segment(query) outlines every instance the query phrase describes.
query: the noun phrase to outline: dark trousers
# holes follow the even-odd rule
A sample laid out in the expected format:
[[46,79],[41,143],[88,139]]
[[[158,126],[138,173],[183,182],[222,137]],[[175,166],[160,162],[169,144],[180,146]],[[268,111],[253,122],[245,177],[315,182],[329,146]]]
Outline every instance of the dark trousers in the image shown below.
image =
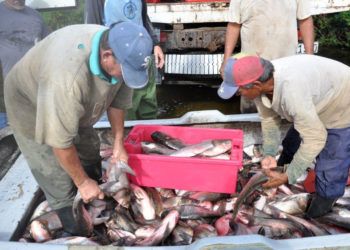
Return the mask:
[[[350,126],[349,128],[337,129],[327,129],[327,134],[328,132],[326,144],[316,159],[315,174],[316,172],[316,191],[319,196],[330,199],[341,197],[344,193],[345,187],[347,183],[350,163]],[[281,166],[288,164],[292,161],[294,155],[300,146],[301,140],[299,133],[295,129],[293,125],[287,133],[286,136],[282,142],[283,150],[277,164]]]

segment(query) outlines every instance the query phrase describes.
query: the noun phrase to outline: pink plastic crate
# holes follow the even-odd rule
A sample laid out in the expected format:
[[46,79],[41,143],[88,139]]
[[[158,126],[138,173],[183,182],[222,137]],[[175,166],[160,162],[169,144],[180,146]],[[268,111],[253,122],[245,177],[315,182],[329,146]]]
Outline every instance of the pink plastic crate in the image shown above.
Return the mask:
[[[166,126],[136,125],[130,132],[125,141],[125,147],[129,155],[129,164],[135,172],[136,176],[130,176],[131,181],[141,186],[157,187],[186,190],[215,192],[226,193],[234,193],[236,189],[237,175],[239,169],[242,165],[243,137],[243,130],[204,128]],[[232,146],[230,160],[223,160],[203,158],[186,158],[158,155],[151,155],[143,154],[140,142],[145,141],[153,141],[150,135],[156,131],[160,131],[180,140],[187,144],[193,144],[212,139],[232,139]]]

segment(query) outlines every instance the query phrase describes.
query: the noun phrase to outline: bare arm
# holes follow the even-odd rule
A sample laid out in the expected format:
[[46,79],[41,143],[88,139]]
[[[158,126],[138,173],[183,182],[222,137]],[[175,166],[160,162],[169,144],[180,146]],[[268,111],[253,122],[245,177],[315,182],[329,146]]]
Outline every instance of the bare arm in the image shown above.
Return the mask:
[[81,195],[84,202],[88,202],[96,198],[103,199],[104,195],[95,181],[89,178],[85,172],[80,162],[76,149],[74,145],[73,145],[65,149],[53,148],[53,151],[63,169],[65,170],[72,179],[74,183],[78,189]]
[[125,162],[129,161],[128,160],[128,156],[125,149],[123,144],[124,130],[124,112],[123,110],[110,107],[107,111],[109,122],[110,122],[115,141],[114,142],[113,151],[112,162],[116,162],[117,160],[121,160]]
[[224,55],[223,62],[220,69],[220,73],[223,79],[223,74],[225,66],[227,60],[232,54],[239,38],[241,25],[237,23],[228,23],[226,31],[225,44],[225,50]]
[[305,53],[308,54],[313,54],[314,38],[314,29],[313,20],[312,16],[302,20],[299,20],[299,27],[301,35],[305,49]]

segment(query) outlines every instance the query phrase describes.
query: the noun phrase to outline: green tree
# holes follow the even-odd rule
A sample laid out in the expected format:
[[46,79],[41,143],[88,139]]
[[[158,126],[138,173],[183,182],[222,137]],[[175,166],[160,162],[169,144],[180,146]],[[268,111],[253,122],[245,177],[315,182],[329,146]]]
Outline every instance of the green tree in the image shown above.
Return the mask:
[[52,31],[56,30],[65,26],[75,24],[80,24],[84,22],[84,1],[80,0],[79,1],[77,0],[77,7],[73,8],[65,8],[54,10],[42,11],[41,13],[43,17],[45,22],[49,27]]
[[316,40],[318,40],[321,46],[333,47],[350,48],[350,11],[346,11],[348,12],[343,12],[331,14],[327,14],[319,15],[314,17],[316,36]]

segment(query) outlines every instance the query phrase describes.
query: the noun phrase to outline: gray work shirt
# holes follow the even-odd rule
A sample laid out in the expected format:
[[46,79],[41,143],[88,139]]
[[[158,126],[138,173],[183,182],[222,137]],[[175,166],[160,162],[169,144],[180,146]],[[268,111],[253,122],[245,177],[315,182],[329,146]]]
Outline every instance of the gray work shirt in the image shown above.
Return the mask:
[[5,101],[10,125],[15,133],[20,133],[26,137],[34,140],[38,143],[58,148],[67,148],[73,144],[73,139],[77,136],[79,128],[90,127],[97,122],[103,113],[110,107],[126,110],[132,107],[132,89],[126,86],[122,78],[116,79],[117,83],[113,84],[104,76],[99,64],[99,39],[97,35],[107,28],[99,25],[86,25],[68,26],[54,32],[37,44],[13,67],[5,81]]
[[279,125],[282,118],[294,123],[294,127],[300,134],[302,141],[300,146],[287,170],[289,183],[295,183],[296,179],[301,176],[324,147],[327,137],[327,129],[337,129],[350,127],[350,100],[349,96],[350,90],[350,67],[334,60],[318,56],[310,55],[297,55],[278,59],[272,61],[275,68],[274,77],[274,90],[272,104],[267,97],[263,95],[255,100],[259,113],[262,119],[262,125],[264,141],[264,150],[267,155],[276,155],[280,139],[280,132]]

